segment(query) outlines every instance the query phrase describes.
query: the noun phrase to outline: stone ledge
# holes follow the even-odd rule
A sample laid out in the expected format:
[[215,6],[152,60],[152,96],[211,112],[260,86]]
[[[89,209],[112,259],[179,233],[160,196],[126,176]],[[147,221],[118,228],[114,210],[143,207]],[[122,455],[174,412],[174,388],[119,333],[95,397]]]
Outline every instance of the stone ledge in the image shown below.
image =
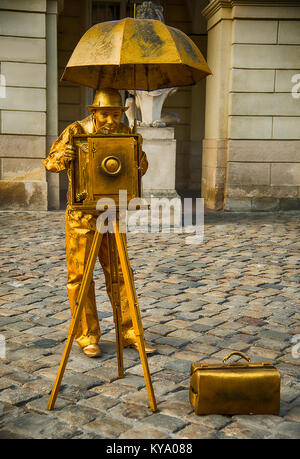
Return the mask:
[[262,0],[258,2],[257,0],[247,0],[247,5],[245,0],[232,0],[234,7],[233,18],[249,19],[295,19],[300,18],[300,11],[299,2],[295,0]]
[[141,134],[144,140],[167,140],[174,139],[174,135],[175,129],[172,127],[157,128],[151,127],[138,127],[137,129],[137,133]]
[[278,210],[279,208],[279,204],[280,200],[276,198],[268,197],[265,197],[261,198],[253,198],[251,201],[251,210],[256,211],[271,211]]
[[286,211],[300,211],[300,198],[282,198],[262,197],[260,198],[227,198],[225,201],[225,211],[238,212],[263,212]]
[[1,174],[0,179],[6,181],[30,181],[45,181],[46,175],[46,171],[41,159],[31,159],[9,158],[0,158],[1,168]]
[[[299,2],[292,0],[262,0],[259,2],[256,0],[212,0],[202,11],[202,15],[208,20],[212,18],[217,14],[220,15],[220,10],[225,10],[234,9],[232,16],[234,18],[249,18],[257,19],[255,18],[265,19],[269,18],[274,19],[282,18],[287,19],[294,19],[300,16]],[[224,18],[229,18],[229,12]]]
[[238,212],[243,211],[247,211],[247,212],[251,211],[251,198],[225,198],[224,205],[224,210],[227,211]]
[[298,198],[300,195],[300,187],[296,186],[284,186],[256,185],[246,185],[228,185],[226,190],[226,194],[228,198],[287,198],[289,199],[294,198]]
[[47,210],[47,183],[40,181],[8,181],[0,180],[0,210]]

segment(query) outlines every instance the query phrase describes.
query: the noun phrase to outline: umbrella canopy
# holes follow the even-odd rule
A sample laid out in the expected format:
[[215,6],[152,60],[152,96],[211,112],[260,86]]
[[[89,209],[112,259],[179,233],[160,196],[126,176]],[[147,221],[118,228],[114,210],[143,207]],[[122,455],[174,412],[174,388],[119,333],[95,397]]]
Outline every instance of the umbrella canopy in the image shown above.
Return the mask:
[[145,90],[149,91],[161,88],[192,85],[211,73],[206,61],[197,47],[191,39],[181,31],[175,28],[167,26],[159,20],[125,18],[121,20],[104,22],[97,24],[88,30],[80,40],[75,48],[62,76],[62,80],[66,80],[96,89],[105,88]]

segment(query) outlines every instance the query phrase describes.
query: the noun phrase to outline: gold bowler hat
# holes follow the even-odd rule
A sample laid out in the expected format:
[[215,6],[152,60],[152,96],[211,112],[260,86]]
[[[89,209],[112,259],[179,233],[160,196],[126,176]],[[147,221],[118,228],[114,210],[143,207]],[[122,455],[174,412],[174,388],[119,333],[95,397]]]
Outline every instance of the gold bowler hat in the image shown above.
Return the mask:
[[91,111],[102,108],[117,108],[121,109],[125,111],[129,108],[122,105],[122,99],[120,94],[118,90],[114,89],[99,89],[101,90],[97,90],[94,99],[93,104],[86,107],[90,111]]

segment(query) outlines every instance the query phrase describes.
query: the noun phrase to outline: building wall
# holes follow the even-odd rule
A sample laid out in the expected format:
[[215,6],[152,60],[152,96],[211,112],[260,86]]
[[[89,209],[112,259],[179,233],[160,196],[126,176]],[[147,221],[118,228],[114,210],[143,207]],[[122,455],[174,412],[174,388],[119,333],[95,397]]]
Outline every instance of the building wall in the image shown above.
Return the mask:
[[[180,117],[180,122],[174,125],[175,129],[175,136],[177,143],[176,166],[176,189],[179,191],[192,191],[200,193],[201,185],[202,161],[202,143],[204,136],[205,96],[205,80],[203,80],[193,87],[184,87],[178,88],[178,91],[167,99],[163,108],[163,112],[177,113]],[[193,0],[189,1],[179,0],[168,0],[163,2],[166,24],[172,27],[178,28],[188,35],[196,44],[206,59],[207,47],[207,34],[206,21],[201,14],[202,9],[207,5],[208,0]]]
[[47,187],[45,171],[42,162],[46,152],[46,75],[47,71],[46,58],[46,26],[47,4],[46,0],[0,0],[0,66],[1,82],[0,105],[0,209],[28,209],[47,210]]
[[[83,119],[87,115],[85,105],[86,90],[80,85],[65,81],[60,81],[61,77],[71,55],[78,42],[82,36],[89,27],[88,20],[88,2],[84,0],[64,0],[64,5],[61,13],[58,18],[57,36],[58,68],[58,131],[60,133],[70,124],[77,120]],[[60,190],[60,199],[62,208],[66,205],[66,197],[68,186],[67,172],[63,172],[59,174]]]
[[252,18],[249,12],[237,11],[233,24],[232,66],[230,96],[228,178],[225,205],[228,210],[240,209],[265,210],[300,208],[300,100],[292,96],[292,87],[296,84],[291,81],[293,76],[298,74],[300,79],[300,7],[276,11],[271,7],[260,8],[260,19]]
[[286,3],[262,1],[260,5],[250,1],[246,4],[238,0],[221,2],[214,0],[204,12],[208,18],[209,39],[208,62],[215,75],[208,77],[207,90],[206,124],[203,165],[203,193],[208,207],[233,211],[287,210],[300,208],[300,133],[300,99],[292,96],[292,89],[296,82],[290,80],[298,74],[300,82],[300,8],[288,1]]

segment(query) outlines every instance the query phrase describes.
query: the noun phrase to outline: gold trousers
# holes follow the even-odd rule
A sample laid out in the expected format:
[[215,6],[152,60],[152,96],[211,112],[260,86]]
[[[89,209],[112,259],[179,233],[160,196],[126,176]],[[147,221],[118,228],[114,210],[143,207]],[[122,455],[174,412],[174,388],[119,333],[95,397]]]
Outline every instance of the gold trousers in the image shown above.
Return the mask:
[[[67,209],[65,221],[66,247],[67,270],[68,274],[67,288],[71,311],[73,315],[75,311],[75,304],[79,291],[83,275],[84,269],[91,247],[96,227],[96,216],[91,214],[86,214],[80,211],[74,211]],[[95,298],[94,281],[92,281],[84,304],[80,322],[75,338],[78,343],[81,347],[98,343],[100,338],[100,328]],[[120,292],[121,314],[123,346],[127,346],[136,341],[127,298],[123,276],[121,270],[120,262],[118,266]],[[112,293],[107,234],[104,233],[99,252],[99,260],[104,272],[107,292],[112,303]]]

